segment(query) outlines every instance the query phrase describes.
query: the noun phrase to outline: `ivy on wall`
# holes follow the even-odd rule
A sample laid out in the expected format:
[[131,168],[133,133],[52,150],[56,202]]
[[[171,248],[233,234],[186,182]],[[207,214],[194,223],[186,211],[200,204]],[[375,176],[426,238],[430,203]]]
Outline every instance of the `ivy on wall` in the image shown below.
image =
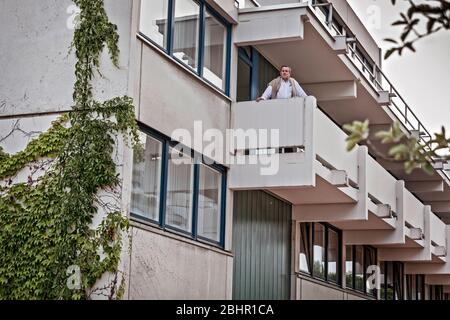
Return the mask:
[[[139,140],[132,101],[129,97],[117,97],[104,102],[94,101],[92,81],[95,73],[100,71],[100,55],[106,46],[113,64],[117,67],[119,54],[117,26],[110,22],[104,8],[103,0],[73,0],[80,10],[72,44],[76,57],[75,74],[76,78],[73,95],[74,104],[72,111],[53,122],[49,130],[30,142],[23,151],[10,155],[0,150],[0,274],[0,299],[88,299],[95,283],[107,273],[116,275],[105,288],[108,298],[120,298],[123,293],[123,283],[117,277],[123,238],[129,223],[120,210],[120,205],[115,206],[102,201],[99,195],[100,191],[118,191],[121,182],[118,176],[113,156],[116,136],[122,135],[126,142],[131,137],[134,144]],[[81,283],[75,288],[68,286],[67,268],[76,265],[81,272]],[[17,175],[27,168],[44,171],[36,178],[30,174],[27,182],[17,182]],[[93,217],[100,211],[105,214],[99,226],[93,227]]]

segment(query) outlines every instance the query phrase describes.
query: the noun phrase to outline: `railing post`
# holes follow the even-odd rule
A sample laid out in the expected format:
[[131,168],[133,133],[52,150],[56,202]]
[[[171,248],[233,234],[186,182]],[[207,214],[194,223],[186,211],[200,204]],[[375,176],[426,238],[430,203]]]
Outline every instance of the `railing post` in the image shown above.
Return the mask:
[[329,9],[328,13],[327,22],[328,27],[331,27],[332,25],[333,10],[333,6],[330,2],[329,4]]

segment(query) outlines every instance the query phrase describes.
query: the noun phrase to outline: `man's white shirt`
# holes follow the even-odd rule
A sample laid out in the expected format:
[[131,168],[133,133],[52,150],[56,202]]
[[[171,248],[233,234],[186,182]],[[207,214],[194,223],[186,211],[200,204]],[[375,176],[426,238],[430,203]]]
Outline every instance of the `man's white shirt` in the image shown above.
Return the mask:
[[[277,99],[287,99],[292,97],[292,89],[291,82],[289,81],[281,80],[281,83],[280,88],[277,95]],[[261,97],[265,100],[267,100],[271,98],[272,92],[272,87],[273,86],[269,85],[264,92]],[[297,91],[298,92],[300,97],[305,97],[307,96],[303,89],[300,86],[297,81],[294,81]]]

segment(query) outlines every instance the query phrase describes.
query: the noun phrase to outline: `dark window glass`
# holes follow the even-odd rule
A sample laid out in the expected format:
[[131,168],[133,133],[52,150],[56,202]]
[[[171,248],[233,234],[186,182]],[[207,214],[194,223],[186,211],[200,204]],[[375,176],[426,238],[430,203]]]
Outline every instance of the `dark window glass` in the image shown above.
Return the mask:
[[300,235],[301,237],[300,242],[299,271],[305,272],[311,274],[311,267],[310,269],[311,262],[311,240],[312,236],[311,231],[311,223],[300,223]]
[[385,262],[381,262],[380,265],[380,299],[385,300],[386,298],[387,291],[386,288],[386,281],[387,277],[386,270],[386,264]]
[[251,67],[240,58],[238,60],[237,87],[237,101],[250,101],[251,99],[250,87],[251,85]]
[[364,291],[364,269],[363,260],[364,250],[363,246],[355,246],[355,258],[354,256],[355,262],[354,270],[355,276],[355,282],[354,287],[355,289],[360,291]]
[[345,265],[346,271],[346,287],[351,288],[353,288],[353,246],[351,245],[347,245],[346,248],[346,261]]
[[313,275],[320,278],[325,278],[325,228],[322,224],[314,223],[314,235],[313,258]]
[[424,275],[418,275],[416,276],[417,280],[416,287],[417,288],[416,297],[417,300],[425,300],[425,279]]
[[399,262],[394,262],[393,265],[394,286],[394,300],[403,300],[404,298],[404,279],[403,264]]
[[324,223],[300,223],[300,241],[299,266],[299,271],[310,274],[314,277],[337,284],[342,280],[340,274],[342,269],[341,264],[342,260],[340,251],[341,237],[339,231]]
[[327,271],[328,275],[327,280],[337,283],[339,274],[339,268],[338,264],[339,262],[338,258],[339,250],[339,238],[337,232],[329,228],[328,231],[327,255]]
[[258,91],[259,95],[263,95],[262,94],[268,85],[270,81],[279,76],[279,71],[267,60],[261,55],[260,56],[258,70]]
[[394,283],[393,266],[392,262],[386,262],[385,269],[386,267],[386,300],[394,300]]
[[407,274],[409,275],[406,275],[406,299],[409,300],[416,300],[416,289],[417,291],[416,284],[416,275],[411,274]]

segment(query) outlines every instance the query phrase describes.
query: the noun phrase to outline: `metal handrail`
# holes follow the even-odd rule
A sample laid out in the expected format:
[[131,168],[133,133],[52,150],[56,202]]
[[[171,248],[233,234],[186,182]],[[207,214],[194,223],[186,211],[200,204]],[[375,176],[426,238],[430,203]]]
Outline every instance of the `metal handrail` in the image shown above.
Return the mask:
[[[333,4],[324,0],[312,0],[308,2],[313,9],[319,8],[326,17],[326,21],[322,21],[330,29],[334,29],[338,35],[354,37],[353,46],[347,43],[348,50],[347,55],[354,63],[377,92],[386,90],[389,94],[390,100],[388,106],[394,115],[410,134],[417,130],[419,134],[418,139],[419,143],[426,144],[428,139],[432,138],[430,133],[409,106],[392,83],[379,67],[370,57],[365,51],[361,44],[351,32],[349,27],[333,8]],[[398,106],[396,102],[392,99],[396,97],[402,102],[403,106]],[[366,61],[373,63],[373,71],[366,65]],[[361,49],[362,58],[356,50],[356,48]],[[320,21],[321,17],[317,14],[316,10],[313,10]],[[387,83],[388,87],[383,86],[383,83]],[[395,110],[401,115],[399,116],[395,111]],[[344,30],[344,33],[339,30]],[[335,26],[336,23],[340,25]]]

